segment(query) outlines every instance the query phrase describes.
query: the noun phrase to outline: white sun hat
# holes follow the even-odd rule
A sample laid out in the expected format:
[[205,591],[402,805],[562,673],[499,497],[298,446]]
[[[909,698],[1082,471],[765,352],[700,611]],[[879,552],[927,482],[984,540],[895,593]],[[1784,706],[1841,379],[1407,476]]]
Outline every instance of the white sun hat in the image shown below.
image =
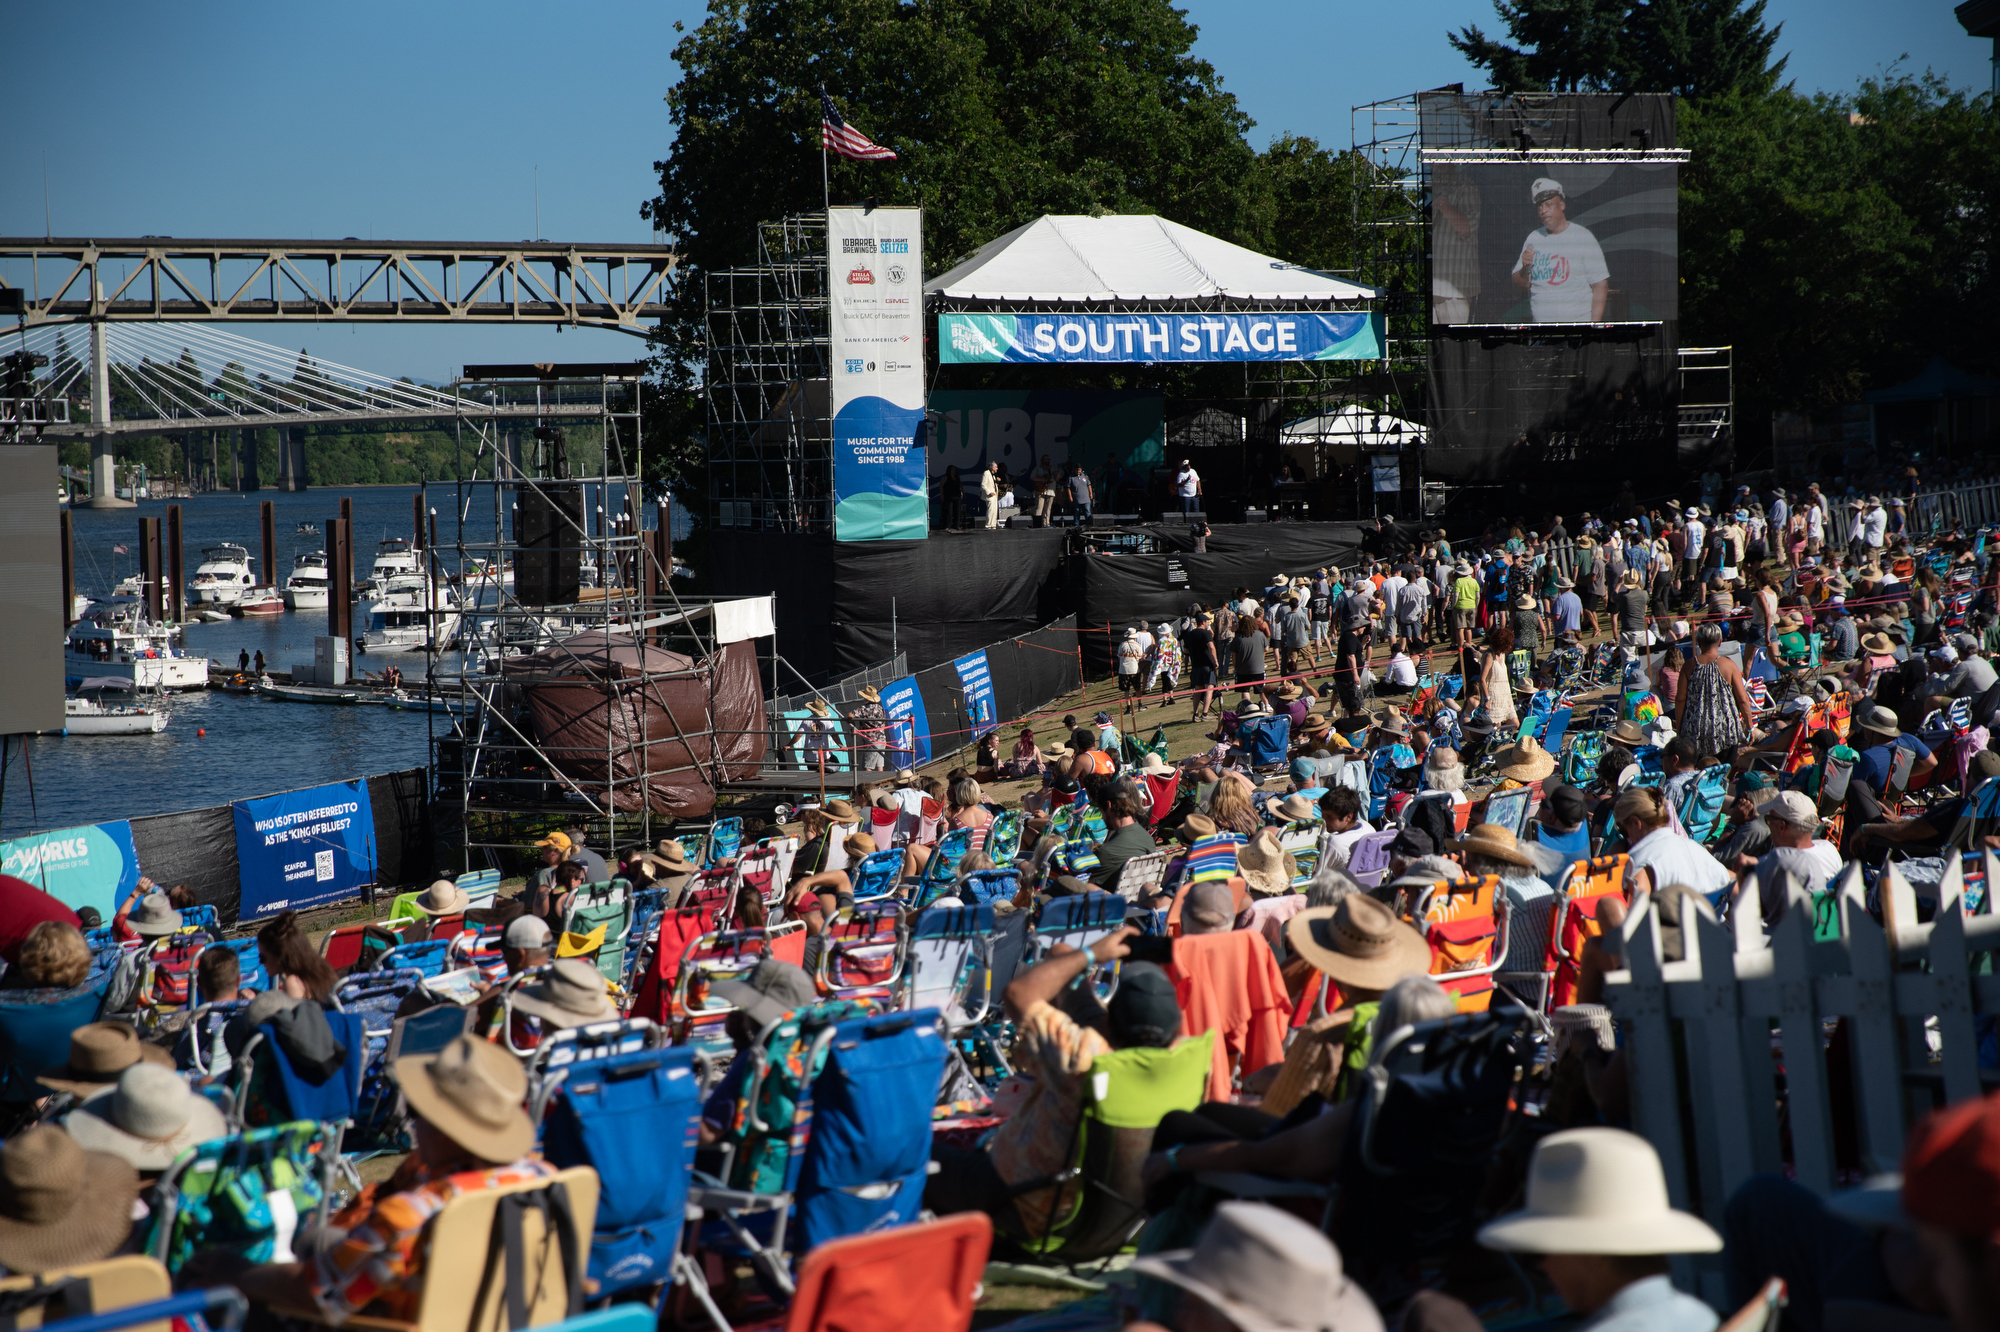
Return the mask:
[[1724,1247],[1721,1237],[1701,1219],[1670,1207],[1662,1166],[1653,1146],[1640,1136],[1618,1129],[1591,1127],[1554,1133],[1537,1144],[1530,1164],[1525,1209],[1501,1217],[1479,1230],[1478,1241],[1487,1248],[1548,1254],[1581,1254],[1626,1256],[1718,1252]]

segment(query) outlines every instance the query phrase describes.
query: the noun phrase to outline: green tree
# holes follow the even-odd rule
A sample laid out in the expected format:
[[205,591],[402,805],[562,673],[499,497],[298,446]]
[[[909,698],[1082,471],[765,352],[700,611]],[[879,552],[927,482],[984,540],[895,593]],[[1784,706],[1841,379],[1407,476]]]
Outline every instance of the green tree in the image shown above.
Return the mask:
[[1733,92],[1762,94],[1776,87],[1787,58],[1771,59],[1783,25],[1764,25],[1765,0],[1494,0],[1507,41],[1489,38],[1474,24],[1448,36],[1451,45],[1492,76],[1495,86],[1505,91],[1662,92],[1693,100]]
[[[649,386],[649,470],[698,501],[703,487],[699,376],[703,355],[703,274],[754,261],[758,223],[821,209],[819,87],[824,84],[849,122],[899,154],[889,163],[829,161],[830,197],[925,207],[926,271],[941,273],[992,240],[1045,214],[1154,213],[1286,260],[1322,269],[1351,268],[1354,161],[1308,139],[1282,136],[1260,155],[1244,137],[1253,126],[1209,64],[1191,53],[1198,30],[1166,0],[1080,0],[1064,5],[1024,5],[1015,0],[809,0],[787,5],[711,0],[706,20],[683,37],[673,55],[683,75],[666,96],[677,140],[657,168],[661,191],[640,210],[684,255],[673,298],[676,312],[654,339],[659,379]],[[1199,393],[1199,376],[1150,370],[1146,382]],[[1210,391],[1238,392],[1240,369]]]

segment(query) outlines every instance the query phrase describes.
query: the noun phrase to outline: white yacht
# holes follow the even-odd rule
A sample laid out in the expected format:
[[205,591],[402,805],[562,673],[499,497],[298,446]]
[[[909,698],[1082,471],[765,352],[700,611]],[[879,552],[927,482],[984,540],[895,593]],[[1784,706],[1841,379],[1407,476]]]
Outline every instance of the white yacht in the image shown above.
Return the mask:
[[379,591],[388,580],[399,575],[415,575],[419,569],[419,555],[408,540],[389,538],[379,543],[376,557],[369,574],[357,590],[366,591]]
[[163,730],[172,716],[166,708],[111,700],[105,697],[107,692],[128,690],[131,683],[119,677],[98,677],[83,681],[77,695],[65,699],[65,733],[71,735],[149,735]]
[[203,559],[189,580],[188,597],[192,604],[223,606],[234,605],[255,582],[252,567],[253,561],[245,547],[230,542],[203,550]]
[[380,583],[368,607],[366,627],[362,635],[362,651],[369,653],[421,652],[433,648],[442,652],[458,638],[460,616],[458,596],[449,585],[416,572],[390,576]]
[[128,618],[116,613],[121,608],[114,604],[104,615],[97,612],[73,625],[65,642],[65,674],[73,683],[91,679],[117,679],[141,688],[186,689],[206,687],[208,676],[207,661],[175,646],[170,626],[153,624],[136,612]]
[[328,605],[330,579],[327,557],[323,551],[302,553],[296,557],[294,568],[283,590],[283,599],[286,606],[293,610],[325,610]]

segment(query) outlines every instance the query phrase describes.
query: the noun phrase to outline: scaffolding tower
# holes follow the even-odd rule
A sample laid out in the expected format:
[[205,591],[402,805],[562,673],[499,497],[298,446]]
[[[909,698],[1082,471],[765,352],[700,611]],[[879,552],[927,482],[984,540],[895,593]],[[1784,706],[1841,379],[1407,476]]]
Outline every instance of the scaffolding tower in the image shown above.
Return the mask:
[[828,381],[829,344],[825,214],[813,213],[760,224],[757,237],[758,259],[753,265],[704,274],[704,355],[711,512],[719,526],[791,531],[823,531],[831,528],[833,477]]
[[[702,675],[702,663],[717,651],[712,600],[682,596],[672,586],[670,499],[661,498],[648,526],[640,429],[643,365],[574,367],[599,374],[562,375],[463,380],[457,391],[479,401],[570,408],[523,431],[474,415],[457,418],[459,479],[425,483],[421,496],[433,532],[421,566],[429,582],[427,674],[431,686],[434,817],[443,844],[462,842],[466,869],[500,867],[507,852],[522,853],[551,831],[582,825],[588,845],[605,853],[655,842],[654,782],[682,769],[655,770],[652,750],[666,739],[714,754],[713,717],[704,733],[648,734],[644,710]],[[529,686],[553,681],[568,689],[565,717],[603,727],[602,752],[549,741],[531,715]],[[628,646],[616,672],[591,652],[605,637]],[[537,367],[487,367],[534,376]]]

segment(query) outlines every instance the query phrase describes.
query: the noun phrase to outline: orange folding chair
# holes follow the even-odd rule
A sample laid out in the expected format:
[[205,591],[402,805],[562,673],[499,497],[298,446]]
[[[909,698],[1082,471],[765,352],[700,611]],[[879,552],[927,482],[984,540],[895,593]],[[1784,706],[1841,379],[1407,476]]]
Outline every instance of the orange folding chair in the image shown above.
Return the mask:
[[1604,929],[1598,913],[1604,903],[1615,898],[1622,902],[1626,895],[1625,883],[1630,862],[1628,855],[1621,854],[1572,863],[1558,888],[1545,967],[1548,980],[1545,1011],[1577,1002],[1577,991],[1583,948],[1589,939],[1603,936]]
[[1411,921],[1432,948],[1430,974],[1454,997],[1460,1013],[1483,1012],[1490,1008],[1495,976],[1506,953],[1504,897],[1498,876],[1489,875],[1475,881],[1442,881],[1422,893],[1414,905]]
[[992,1222],[985,1213],[970,1212],[830,1241],[808,1252],[800,1265],[796,1292],[784,1323],[785,1332],[836,1332],[865,1327],[871,1332],[966,1332],[992,1241]]

